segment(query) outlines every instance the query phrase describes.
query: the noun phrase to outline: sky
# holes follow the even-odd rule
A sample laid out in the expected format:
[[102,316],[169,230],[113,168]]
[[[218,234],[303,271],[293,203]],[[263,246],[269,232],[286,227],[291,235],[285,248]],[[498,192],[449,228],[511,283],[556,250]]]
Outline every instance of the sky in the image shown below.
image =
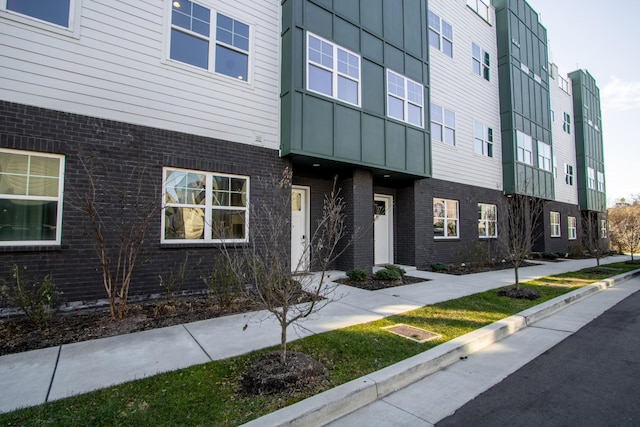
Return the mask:
[[633,129],[640,124],[640,49],[638,45],[640,38],[640,23],[636,20],[640,14],[640,0],[613,0],[606,2],[599,0],[526,0],[539,15],[540,22],[547,28],[550,60],[559,66],[559,73],[564,76],[577,69],[586,69],[595,79],[600,89],[605,162],[605,178],[608,206],[613,205],[618,198],[640,195],[640,133]]

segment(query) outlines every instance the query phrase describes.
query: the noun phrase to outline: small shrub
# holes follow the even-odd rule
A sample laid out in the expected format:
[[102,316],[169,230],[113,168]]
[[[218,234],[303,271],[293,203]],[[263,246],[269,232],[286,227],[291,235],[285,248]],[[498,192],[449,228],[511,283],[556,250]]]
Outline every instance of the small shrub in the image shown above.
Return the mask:
[[230,307],[238,296],[242,291],[242,285],[239,280],[232,267],[224,257],[216,257],[212,273],[203,279],[208,289],[211,296],[215,297],[216,301],[223,307]]
[[174,264],[171,268],[168,275],[159,275],[159,284],[164,290],[166,302],[169,302],[175,300],[175,296],[178,291],[180,291],[186,280],[187,276],[188,255],[186,255],[184,261],[178,264]]
[[401,279],[402,277],[398,270],[385,268],[384,269],[378,270],[374,275],[376,279],[383,280],[389,280],[396,281]]
[[[13,306],[20,308],[28,319],[38,328],[45,326],[56,311],[61,293],[50,275],[45,276],[41,283],[37,282],[30,283],[25,279],[21,270],[15,263],[12,268],[12,279],[8,284],[4,280],[0,291],[3,297]],[[22,270],[26,270],[25,266]]]
[[542,259],[551,260],[556,260],[560,257],[557,254],[553,253],[543,253],[541,256]]
[[349,279],[359,282],[363,282],[364,281],[368,278],[368,274],[365,270],[359,269],[352,269],[348,271],[347,270],[346,274]]
[[385,268],[385,269],[394,271],[398,273],[400,277],[403,277],[406,273],[406,271],[402,268],[398,266],[390,264],[384,266]]
[[583,246],[579,243],[576,243],[569,246],[569,250],[568,257],[571,258],[584,258],[585,254],[585,250]]
[[445,271],[445,272],[450,270],[450,266],[447,264],[437,262],[439,263],[432,263],[431,266],[432,271],[436,272],[440,272]]

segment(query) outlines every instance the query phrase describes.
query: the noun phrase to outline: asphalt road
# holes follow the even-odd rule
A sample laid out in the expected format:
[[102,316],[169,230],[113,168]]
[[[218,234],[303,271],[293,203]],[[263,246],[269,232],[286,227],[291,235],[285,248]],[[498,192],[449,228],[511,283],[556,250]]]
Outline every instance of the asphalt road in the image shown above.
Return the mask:
[[506,378],[498,384],[457,410],[455,414],[440,421],[436,426],[605,426],[640,426],[640,292],[635,292],[574,334]]

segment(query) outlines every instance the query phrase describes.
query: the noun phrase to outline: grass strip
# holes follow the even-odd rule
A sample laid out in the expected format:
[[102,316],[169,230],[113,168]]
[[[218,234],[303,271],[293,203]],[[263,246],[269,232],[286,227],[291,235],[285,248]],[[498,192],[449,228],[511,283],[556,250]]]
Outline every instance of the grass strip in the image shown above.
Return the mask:
[[[213,362],[155,376],[26,409],[0,415],[0,425],[17,426],[234,426],[256,418],[302,399],[383,368],[489,324],[598,280],[637,269],[637,265],[617,263],[605,265],[608,270],[599,274],[588,273],[588,269],[546,277],[523,284],[523,287],[536,289],[543,297],[534,301],[516,300],[498,296],[496,289],[432,305],[381,320],[315,335],[291,343],[288,350],[305,352],[323,363],[330,371],[328,380],[314,389],[271,396],[247,396],[240,391],[238,381],[248,366],[258,355],[276,348],[270,348],[239,357]],[[403,323],[440,334],[442,338],[421,344],[395,335],[381,328],[398,323]]]

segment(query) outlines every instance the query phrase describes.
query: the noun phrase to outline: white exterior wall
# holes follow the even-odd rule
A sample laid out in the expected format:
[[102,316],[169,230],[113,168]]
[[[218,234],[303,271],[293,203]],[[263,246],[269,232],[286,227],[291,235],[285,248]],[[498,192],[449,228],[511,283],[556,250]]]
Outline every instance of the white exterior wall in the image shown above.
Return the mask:
[[[432,140],[433,178],[497,190],[503,189],[502,162],[497,55],[497,45],[495,29],[495,11],[492,6],[490,13],[491,26],[467,6],[466,0],[431,0],[428,8],[453,26],[453,58],[430,46],[430,66],[431,102],[456,113],[456,145],[452,146],[439,141]],[[493,158],[474,153],[474,121],[480,122],[493,129]],[[472,66],[472,41],[490,54],[490,82],[473,73]]]
[[[558,172],[555,181],[555,197],[556,201],[576,205],[578,204],[576,151],[575,144],[575,118],[573,108],[573,101],[572,96],[559,87],[559,79],[556,75],[555,78],[550,78],[550,94],[552,105],[553,114],[552,129],[552,142],[553,146],[552,150],[556,160],[556,164]],[[573,186],[567,184],[565,180],[565,164],[573,165],[574,171]],[[565,112],[571,115],[571,133],[567,133],[563,128],[563,113]],[[571,79],[567,76],[563,76],[569,83],[569,88],[571,88]],[[552,64],[552,68],[557,71],[556,67]]]
[[279,77],[280,47],[279,2],[263,0],[231,0],[201,1],[203,5],[250,25],[251,29],[249,75],[248,82],[233,79],[168,59],[171,0],[75,0],[77,11],[70,31],[0,9],[0,98],[8,101],[102,118],[250,144],[262,139],[261,146],[279,149]]

